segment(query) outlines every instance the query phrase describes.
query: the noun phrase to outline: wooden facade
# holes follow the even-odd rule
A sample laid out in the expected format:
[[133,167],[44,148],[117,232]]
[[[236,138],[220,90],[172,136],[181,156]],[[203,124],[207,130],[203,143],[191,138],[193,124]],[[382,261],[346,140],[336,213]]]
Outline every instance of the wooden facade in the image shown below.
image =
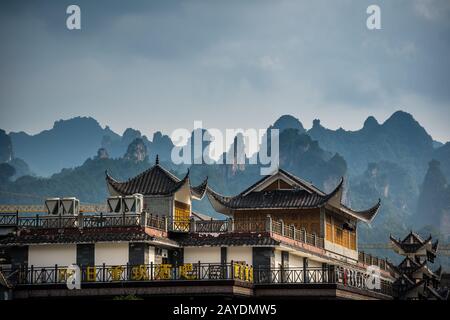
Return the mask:
[[243,210],[241,211],[237,210],[234,215],[235,221],[248,220],[262,220],[266,219],[267,215],[271,216],[273,220],[277,221],[281,220],[286,225],[293,226],[297,229],[305,229],[307,233],[323,236],[324,232],[321,228],[320,210],[315,208],[316,209],[307,209],[269,210]]
[[344,222],[340,219],[330,214],[327,214],[325,220],[326,229],[325,234],[325,239],[330,242],[344,247],[353,250],[357,250],[357,240],[356,242],[357,237],[356,230],[351,230],[344,228]]

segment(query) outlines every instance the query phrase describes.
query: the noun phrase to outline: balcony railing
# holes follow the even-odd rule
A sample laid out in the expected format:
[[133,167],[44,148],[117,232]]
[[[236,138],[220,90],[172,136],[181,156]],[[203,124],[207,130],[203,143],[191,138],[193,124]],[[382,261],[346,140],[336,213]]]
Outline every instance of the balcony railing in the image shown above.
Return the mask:
[[383,259],[364,252],[365,251],[359,251],[358,254],[358,262],[359,262],[366,265],[373,265],[377,266],[381,269],[384,270],[388,270],[388,266],[387,259]]
[[0,214],[0,227],[13,227],[38,229],[83,228],[99,228],[139,226],[145,226],[163,230],[167,230],[167,220],[163,217],[144,212],[141,214],[132,213],[120,214],[105,214],[101,213],[96,215],[83,215],[81,212],[78,216],[68,215],[50,215],[20,216],[16,213],[4,213]]
[[[338,284],[347,287],[377,292],[389,295],[392,295],[392,283],[379,278],[376,282],[373,276],[362,271],[351,268],[347,268],[330,265],[325,266],[327,267],[317,268],[256,268],[254,276],[256,283],[263,284],[319,284],[323,283],[328,284]],[[372,279],[375,282],[371,283]]]
[[287,238],[314,246],[321,248],[324,248],[324,239],[318,236],[314,233],[309,233],[303,228],[299,229],[292,225],[287,225],[282,222],[284,221],[273,221],[269,218],[270,219],[271,229],[273,233],[281,235]]
[[314,234],[309,233],[304,229],[299,229],[292,225],[287,225],[281,221],[275,221],[269,216],[264,219],[246,219],[206,220],[182,219],[171,219],[164,216],[160,216],[145,212],[139,214],[133,213],[119,214],[115,213],[111,214],[84,215],[81,213],[77,216],[62,215],[56,216],[41,215],[31,216],[20,216],[16,213],[8,214],[0,214],[0,226],[15,226],[21,228],[54,229],[67,228],[102,228],[138,226],[144,227],[148,227],[164,231],[181,232],[206,233],[244,233],[267,232],[320,248],[324,248],[324,239]]
[[199,263],[188,263],[177,266],[169,264],[154,264],[132,265],[128,264],[124,265],[111,265],[83,266],[79,269],[78,275],[73,267],[61,266],[56,265],[51,267],[37,267],[33,266],[20,268],[15,270],[9,269],[0,270],[9,278],[9,281],[15,285],[31,285],[66,284],[72,274],[80,277],[82,283],[100,283],[121,282],[144,281],[159,281],[170,280],[174,281],[183,280],[239,280],[253,283],[253,267],[239,263]]
[[17,226],[18,222],[18,213],[12,212],[14,213],[4,213],[0,214],[0,226],[7,227],[12,227]]
[[193,281],[238,280],[255,284],[273,285],[282,284],[337,284],[346,287],[392,295],[391,283],[383,280],[379,281],[379,286],[369,286],[369,275],[359,270],[352,269],[329,265],[322,268],[268,268],[260,267],[255,269],[251,266],[240,263],[232,263],[186,263],[178,266],[169,264],[113,265],[81,266],[77,275],[74,268],[65,266],[39,267],[32,266],[15,269],[0,269],[10,282],[17,286],[26,285],[40,286],[45,285],[66,284],[72,274],[80,278],[81,284],[92,283],[110,283],[114,282],[121,283],[127,282],[166,281]]

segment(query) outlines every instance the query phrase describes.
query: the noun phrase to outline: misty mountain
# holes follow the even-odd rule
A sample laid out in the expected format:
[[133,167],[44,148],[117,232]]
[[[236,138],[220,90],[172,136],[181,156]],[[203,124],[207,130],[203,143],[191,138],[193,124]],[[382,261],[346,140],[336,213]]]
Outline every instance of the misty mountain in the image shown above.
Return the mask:
[[440,166],[440,162],[436,160],[432,160],[429,164],[429,167],[422,185],[419,196],[416,214],[416,222],[418,226],[430,225],[437,228],[443,233],[448,235],[450,231],[450,187],[447,180],[442,171]]
[[10,137],[8,136],[4,130],[0,129],[0,163],[11,161],[13,157],[13,153],[12,144]]
[[297,130],[301,134],[306,132],[300,120],[290,115],[284,115],[279,118],[279,119],[275,121],[273,125],[268,128],[269,130],[272,129],[277,129],[281,132],[287,129],[293,129]]
[[355,131],[347,131],[342,129],[332,130],[325,128],[321,125],[319,120],[315,120],[312,128],[307,132],[313,139],[318,141],[321,146],[326,150],[339,153],[345,158],[348,164],[350,174],[355,175],[361,174],[367,167],[370,162],[375,162],[386,161],[399,164],[421,181],[426,171],[426,165],[430,158],[433,151],[433,139],[425,130],[410,114],[401,111],[397,111],[388,119],[383,124],[379,124],[374,117],[367,118],[362,129]]
[[130,143],[134,140],[138,138],[142,138],[148,143],[147,137],[144,138],[139,130],[135,130],[128,127],[124,132],[122,136],[115,134],[107,135],[103,136],[101,143],[102,148],[104,148],[108,153],[110,157],[115,158],[123,156],[127,150]]
[[145,170],[151,165],[147,160],[141,161],[128,160],[123,158],[117,159],[101,159],[96,157],[85,161],[82,165],[71,169],[64,169],[60,172],[48,178],[25,176],[20,178],[15,181],[0,185],[0,203],[29,204],[42,204],[45,198],[50,197],[62,197],[70,195],[76,196],[81,201],[87,203],[104,203],[107,196],[107,191],[105,181],[105,170],[119,180],[125,180],[138,174]]
[[29,168],[28,164],[23,160],[19,158],[13,158],[11,161],[7,162],[10,165],[15,169],[15,173],[14,174],[10,179],[14,181],[23,176],[33,176],[35,175],[33,171]]
[[134,162],[140,162],[144,161],[149,158],[148,157],[147,147],[145,141],[141,138],[135,138],[129,145],[127,149],[127,151],[124,157],[124,159],[133,161]]
[[165,135],[158,131],[154,133],[150,147],[149,154],[149,159],[153,159],[158,155],[160,160],[163,162],[170,162],[171,160],[171,153],[174,146],[173,142],[172,141],[168,135]]
[[343,176],[347,175],[347,162],[338,154],[333,154],[322,149],[317,141],[312,140],[309,135],[300,133],[297,129],[286,129],[280,133],[280,167],[288,171],[313,183],[320,188],[327,192],[332,190]]
[[[120,158],[112,159],[108,156],[108,151],[103,147],[99,149],[96,156],[87,160],[80,166],[70,169],[64,169],[59,173],[48,178],[30,177],[23,177],[14,182],[0,185],[1,189],[18,195],[14,196],[6,195],[0,196],[0,202],[19,203],[40,203],[43,198],[50,196],[65,196],[69,195],[77,197],[83,202],[104,202],[106,197],[106,186],[104,178],[104,171],[109,170],[116,179],[127,179],[143,171],[153,164],[153,159],[150,160],[145,141],[141,138],[136,138],[129,145],[124,155]],[[288,129],[281,132],[280,137],[280,166],[313,182],[318,186],[329,191],[335,187],[340,177],[346,174],[346,164],[344,159],[338,155],[333,155],[321,149],[317,142],[312,140],[309,136],[293,129]],[[208,175],[210,185],[218,192],[230,195],[238,193],[261,178],[260,173],[261,164],[250,165],[247,158],[244,164],[238,166],[234,163],[229,165],[216,164],[212,165],[200,164],[191,166],[191,183],[196,184],[202,182]],[[203,202],[194,204],[194,210],[200,210],[217,217],[205,198]],[[186,173],[187,168],[184,164],[177,166],[171,163],[163,162],[165,166],[174,171],[181,177]],[[232,144],[229,152],[237,151]]]
[[444,144],[442,142],[436,141],[434,139],[433,143],[433,147],[436,149],[442,147]]
[[4,164],[0,170],[0,175],[2,180],[15,180],[20,177],[26,175],[33,175],[33,173],[30,169],[27,163],[23,160],[19,158],[14,157],[14,153],[12,144],[11,139],[9,135],[7,135],[5,131],[0,129],[0,164]]
[[[298,118],[287,115],[282,116],[268,128],[279,128],[280,167],[311,182],[327,192],[335,187],[341,176],[345,176],[346,190],[344,202],[357,210],[371,207],[379,197],[383,201],[380,211],[372,226],[362,225],[360,230],[361,242],[385,242],[390,233],[401,234],[412,228],[435,228],[450,225],[448,211],[450,199],[448,184],[450,173],[450,143],[438,146],[414,118],[409,114],[398,111],[381,125],[372,116],[366,120],[362,129],[356,131],[332,130],[322,127],[319,120],[315,120],[311,129],[307,132]],[[43,198],[50,196],[76,196],[83,202],[104,202],[107,194],[103,173],[107,168],[116,179],[127,179],[143,171],[152,165],[157,154],[164,166],[183,177],[190,166],[191,172],[191,183],[196,185],[208,176],[209,185],[216,191],[225,195],[235,195],[261,178],[260,173],[261,164],[250,164],[256,155],[246,155],[242,164],[237,163],[236,151],[245,149],[245,139],[239,134],[221,159],[226,158],[228,153],[233,160],[231,164],[212,164],[176,165],[171,162],[172,141],[168,136],[156,131],[151,142],[137,130],[127,128],[121,137],[108,128],[102,129],[94,119],[77,118],[55,123],[54,128],[23,140],[33,144],[36,140],[44,151],[51,149],[46,143],[59,140],[61,152],[43,153],[24,152],[31,157],[37,155],[38,162],[46,160],[49,173],[55,170],[54,162],[78,159],[80,166],[63,169],[48,178],[22,176],[15,181],[8,166],[4,166],[4,178],[0,185],[0,203],[42,203]],[[217,217],[221,217],[212,208],[207,199],[193,203],[193,209]],[[14,157],[15,141],[21,141],[18,136],[27,134],[12,134],[12,149],[3,134],[3,145],[7,146],[6,158]],[[84,128],[97,138],[92,139],[80,134]],[[17,168],[20,161],[12,159],[7,165],[14,164]],[[202,151],[208,146],[209,141],[202,141]],[[61,141],[74,141],[74,147]],[[21,173],[27,172],[24,161]],[[435,162],[427,163],[432,159],[439,160],[440,165]],[[204,136],[208,131],[202,130]]]
[[[419,193],[419,188],[416,182],[407,171],[396,164],[382,161],[377,163],[370,163],[364,173],[351,179],[350,182],[348,199],[352,208],[364,209],[373,205],[376,199],[381,199],[382,203],[379,214],[373,223],[376,231],[383,235],[409,229],[412,223],[412,214],[415,210]],[[366,234],[371,230],[366,230],[361,234]]]
[[[88,117],[78,117],[67,120],[56,121],[51,129],[43,131],[33,136],[23,132],[12,132],[7,136],[4,131],[0,132],[0,157],[5,158],[13,158],[12,149],[15,156],[23,160],[32,169],[28,172],[34,172],[40,176],[49,176],[65,168],[72,168],[80,165],[88,158],[96,154],[100,147],[104,149],[110,158],[120,158],[126,153],[129,145],[136,139],[141,139],[145,145],[149,157],[152,158],[159,154],[162,161],[169,161],[173,144],[169,137],[159,132],[155,132],[152,142],[138,130],[130,128],[126,129],[122,136],[114,132],[107,126],[103,129],[95,119]],[[17,168],[21,172],[25,172],[21,162],[21,167]]]
[[432,157],[434,159],[438,160],[440,163],[440,167],[443,173],[446,177],[447,181],[450,181],[450,142],[447,142],[447,143],[438,148],[434,150]]
[[24,160],[36,174],[43,176],[47,176],[64,168],[70,168],[82,164],[89,157],[95,154],[100,146],[104,136],[109,136],[114,137],[117,135],[107,128],[103,129],[94,118],[78,117],[73,119],[56,121],[52,129],[43,131],[35,135],[30,135],[23,132],[11,132],[9,135],[11,139],[14,150],[15,156]]

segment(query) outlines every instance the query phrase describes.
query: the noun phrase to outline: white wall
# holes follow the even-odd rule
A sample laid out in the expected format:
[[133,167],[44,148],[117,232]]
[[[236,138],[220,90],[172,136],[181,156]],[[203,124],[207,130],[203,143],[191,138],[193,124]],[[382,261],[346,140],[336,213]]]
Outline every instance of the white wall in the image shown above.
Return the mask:
[[198,263],[199,260],[202,263],[221,263],[221,251],[220,247],[202,247],[198,248],[194,247],[184,248],[184,263]]
[[311,260],[313,259],[308,259],[308,267],[311,268],[322,268],[322,263],[317,261]]
[[279,268],[281,265],[282,261],[281,254],[281,250],[277,250],[277,248],[274,253],[275,253],[275,265],[274,263],[275,268]]
[[95,243],[95,265],[101,265],[104,263],[107,265],[124,265],[128,263],[129,259],[129,247],[128,243]]
[[325,248],[328,252],[339,254],[337,255],[343,256],[350,259],[357,260],[358,260],[358,253],[356,250],[352,250],[339,245],[333,243],[329,241],[325,240]]
[[174,200],[182,202],[186,204],[191,204],[191,197],[190,188],[189,184],[186,184],[178,190],[175,194],[174,196]]
[[60,266],[67,266],[72,264],[76,264],[76,244],[52,244],[50,245],[30,245],[28,251],[28,262],[30,266],[32,265],[35,267],[51,267],[56,264]]
[[292,268],[302,268],[303,266],[303,257],[301,256],[295,255],[291,253],[289,253],[289,267]]
[[155,247],[149,246],[148,251],[148,261],[146,261],[147,264],[154,263],[155,263],[155,255],[156,255],[155,251]]
[[253,264],[253,252],[252,247],[228,247],[227,250],[227,263],[231,263],[231,261],[245,261],[246,264],[251,265]]

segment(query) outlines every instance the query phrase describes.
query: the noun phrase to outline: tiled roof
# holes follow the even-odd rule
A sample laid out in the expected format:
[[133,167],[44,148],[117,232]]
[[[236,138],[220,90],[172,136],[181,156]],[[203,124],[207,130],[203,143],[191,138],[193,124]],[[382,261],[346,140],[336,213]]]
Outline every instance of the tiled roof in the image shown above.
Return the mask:
[[208,221],[214,218],[212,218],[212,217],[205,214],[204,214],[194,211],[191,212],[193,218],[196,220],[202,220],[200,221],[208,220]]
[[191,192],[192,196],[197,197],[195,198],[201,199],[204,195],[207,187],[208,181],[207,177],[200,185],[196,186],[191,186]]
[[189,234],[183,234],[178,236],[180,237],[176,240],[183,246],[274,246],[279,244],[279,242],[271,238],[268,234],[264,233],[256,233],[226,234],[228,233],[220,234],[198,234],[191,233]]
[[236,209],[261,208],[306,208],[317,207],[324,203],[327,199],[326,197],[316,194],[312,194],[304,190],[299,189],[297,190],[270,190],[266,191],[252,192],[244,196],[242,194],[235,197],[225,197],[212,192],[210,194],[228,208]]
[[[361,211],[357,211],[347,207],[341,203],[343,183],[343,177],[335,189],[331,193],[327,194],[323,192],[313,185],[279,168],[276,172],[269,176],[263,178],[236,196],[224,196],[207,187],[206,193],[215,210],[227,215],[231,215],[234,210],[265,209],[298,209],[317,208],[328,205],[345,215],[367,222],[372,221],[379,209],[381,204],[380,200],[372,207],[366,210]],[[292,189],[260,189],[264,184],[268,184],[269,179],[279,176],[283,177],[292,181]]]
[[[145,195],[171,195],[181,188],[189,179],[189,170],[183,179],[180,179],[165,169],[157,162],[155,165],[135,177],[123,182],[117,181],[106,172],[106,180],[108,185],[119,194],[124,195],[131,195],[137,193]],[[198,186],[192,187],[191,185],[191,194],[196,198],[200,199],[203,197],[207,184],[207,180],[206,180]]]
[[381,199],[378,199],[378,202],[372,207],[366,210],[359,210],[361,211],[354,210],[342,204],[341,203],[341,208],[342,208],[346,211],[348,211],[354,216],[358,218],[367,222],[369,222],[374,219],[374,218],[378,211],[381,205]]
[[250,209],[273,208],[291,209],[304,208],[313,208],[321,206],[339,192],[344,180],[341,181],[334,191],[326,195],[301,188],[282,190],[268,190],[243,192],[233,197],[224,196],[217,193],[208,187],[206,192],[213,205],[216,204],[216,211],[218,208],[217,204],[229,209]]
[[138,227],[124,227],[116,228],[95,228],[82,230],[78,229],[62,229],[61,232],[57,232],[53,229],[24,229],[19,231],[16,235],[12,235],[1,240],[0,241],[0,245],[23,245],[28,244],[61,243],[80,243],[107,242],[129,241],[138,242],[155,240],[153,239],[155,238],[145,233],[144,228]]
[[[325,196],[326,194],[309,182],[306,181],[280,168],[276,171],[275,175],[276,174],[279,173],[286,176],[297,184],[299,188],[305,189],[309,192],[311,192],[316,193],[320,195]],[[247,194],[248,193],[252,191],[258,186],[262,184],[267,180],[271,178],[271,175],[268,175],[256,182],[252,185],[243,191],[242,190],[241,195]]]
[[400,248],[406,253],[414,253],[421,249],[422,247],[426,246],[426,250],[427,256],[430,261],[433,261],[436,256],[436,254],[438,247],[438,240],[431,244],[431,238],[432,240],[431,234],[427,239],[423,239],[417,234],[411,231],[403,240],[397,239],[391,236],[390,237],[391,242],[396,246]]
[[424,262],[416,261],[408,257],[404,257],[406,258],[397,266],[394,265],[390,263],[389,264],[392,270],[394,270],[397,274],[401,275],[404,274],[408,276],[412,275],[414,273],[419,270],[421,270],[429,276],[435,278],[439,278],[441,270],[437,269],[434,273],[428,266],[427,260],[422,261]]
[[106,173],[106,178],[107,182],[113,189],[122,194],[127,195],[138,193],[145,195],[163,195],[172,194],[180,188],[188,177],[187,174],[183,180],[179,179],[166,170],[162,168],[159,164],[155,164],[154,166],[131,179],[125,182],[118,182]]

